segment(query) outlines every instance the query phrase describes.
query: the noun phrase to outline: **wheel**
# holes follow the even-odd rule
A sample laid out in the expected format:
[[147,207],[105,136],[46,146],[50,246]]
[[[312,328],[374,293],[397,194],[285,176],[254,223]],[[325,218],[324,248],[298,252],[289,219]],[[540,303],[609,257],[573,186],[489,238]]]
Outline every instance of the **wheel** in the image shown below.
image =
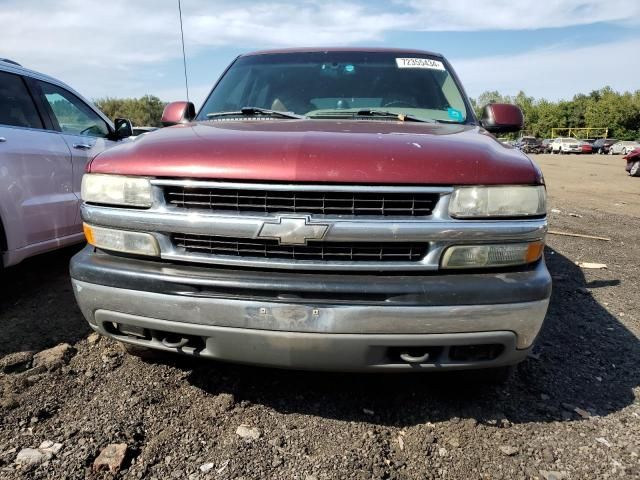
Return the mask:
[[636,177],[640,177],[640,160],[633,162],[633,164],[629,172],[630,176]]
[[599,148],[597,151],[598,154],[602,155],[604,152],[602,148]]
[[614,154],[613,150],[614,149],[610,147],[608,153],[609,155],[613,155]]
[[561,155],[565,154],[564,153],[562,149],[562,147],[560,147],[558,151],[559,154]]
[[622,153],[624,155],[628,154],[627,153],[627,149],[625,148],[627,147],[623,148]]

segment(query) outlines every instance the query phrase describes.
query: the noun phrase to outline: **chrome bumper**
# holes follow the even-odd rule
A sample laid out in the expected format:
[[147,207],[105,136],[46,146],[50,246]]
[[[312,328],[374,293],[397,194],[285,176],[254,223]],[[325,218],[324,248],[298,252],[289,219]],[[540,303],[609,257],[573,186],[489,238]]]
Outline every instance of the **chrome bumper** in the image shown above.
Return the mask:
[[[492,367],[517,363],[525,357],[543,323],[549,300],[493,305],[424,306],[317,305],[172,295],[125,289],[72,280],[75,296],[84,315],[94,330],[120,341],[163,350],[233,362],[297,369],[357,371],[370,370],[457,369]],[[459,360],[450,356],[451,348],[470,345],[481,346],[489,344],[501,346],[501,354],[489,360]],[[425,362],[407,363],[396,355],[399,348],[438,353]],[[146,332],[140,335],[122,333],[133,330]],[[176,347],[176,339],[186,339],[184,344]]]

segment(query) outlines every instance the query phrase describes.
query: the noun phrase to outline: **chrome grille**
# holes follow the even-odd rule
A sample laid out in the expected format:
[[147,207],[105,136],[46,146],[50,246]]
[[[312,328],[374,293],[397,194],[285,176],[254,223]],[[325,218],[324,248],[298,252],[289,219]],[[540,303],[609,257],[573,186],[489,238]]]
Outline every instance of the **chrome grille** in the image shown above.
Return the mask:
[[219,211],[273,213],[298,213],[330,215],[379,216],[430,216],[441,195],[436,192],[401,192],[331,191],[329,187],[324,191],[249,189],[188,187],[187,186],[164,186],[165,199],[167,203],[179,208]]
[[279,245],[278,240],[264,239],[254,239],[188,234],[173,234],[172,240],[175,247],[183,252],[242,257],[338,262],[342,261],[355,262],[361,261],[398,262],[418,262],[427,254],[428,247],[427,243],[377,242],[341,242],[309,241],[307,245]]

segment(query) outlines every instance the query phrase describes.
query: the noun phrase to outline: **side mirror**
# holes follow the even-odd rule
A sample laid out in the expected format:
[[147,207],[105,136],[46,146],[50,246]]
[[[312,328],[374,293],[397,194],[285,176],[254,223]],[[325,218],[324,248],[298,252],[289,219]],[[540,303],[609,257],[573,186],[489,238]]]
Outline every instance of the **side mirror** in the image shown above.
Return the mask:
[[127,138],[133,135],[133,128],[132,123],[129,119],[119,118],[114,119],[115,133],[116,138],[120,139]]
[[524,125],[524,117],[520,108],[516,105],[510,104],[493,103],[485,106],[483,110],[483,114],[481,120],[481,125],[490,132],[495,133],[506,133],[520,131]]
[[196,116],[194,104],[191,102],[179,101],[170,103],[164,108],[161,121],[164,126],[169,126],[183,123],[187,123],[193,120]]

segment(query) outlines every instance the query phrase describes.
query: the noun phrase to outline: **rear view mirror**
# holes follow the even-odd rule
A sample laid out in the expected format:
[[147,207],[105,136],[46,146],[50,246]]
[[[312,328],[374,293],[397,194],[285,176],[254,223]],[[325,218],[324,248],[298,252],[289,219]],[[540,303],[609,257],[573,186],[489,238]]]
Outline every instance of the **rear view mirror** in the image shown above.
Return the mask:
[[161,121],[164,126],[169,126],[183,123],[187,123],[191,121],[195,118],[195,107],[192,102],[178,101],[167,104],[164,109]]
[[495,133],[505,133],[520,131],[524,125],[524,117],[520,108],[516,105],[510,104],[493,103],[484,107],[481,121],[481,125],[490,132]]
[[115,133],[117,138],[120,139],[127,138],[133,135],[133,129],[132,122],[128,119],[120,118],[116,118],[114,121]]

